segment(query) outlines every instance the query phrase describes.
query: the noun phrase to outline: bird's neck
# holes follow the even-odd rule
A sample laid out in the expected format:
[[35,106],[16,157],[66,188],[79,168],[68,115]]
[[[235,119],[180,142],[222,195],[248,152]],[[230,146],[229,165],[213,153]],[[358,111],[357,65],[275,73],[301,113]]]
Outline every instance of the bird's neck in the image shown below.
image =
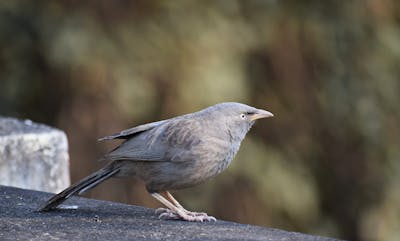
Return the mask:
[[230,138],[232,144],[233,143],[238,143],[240,144],[245,137],[248,132],[252,126],[253,124],[252,122],[251,124],[242,128],[232,128],[228,126],[227,131],[228,134]]

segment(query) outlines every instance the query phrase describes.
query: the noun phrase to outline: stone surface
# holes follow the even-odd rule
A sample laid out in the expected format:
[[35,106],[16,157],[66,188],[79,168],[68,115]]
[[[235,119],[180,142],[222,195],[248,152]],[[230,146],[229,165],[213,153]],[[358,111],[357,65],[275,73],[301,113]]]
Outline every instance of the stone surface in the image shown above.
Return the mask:
[[57,192],[65,188],[70,184],[69,169],[68,144],[65,133],[57,129],[40,124],[36,124],[29,120],[24,121],[11,118],[0,117],[0,184],[43,191]]
[[159,220],[152,209],[104,201],[75,197],[68,200],[65,205],[78,205],[78,210],[58,210],[41,214],[36,211],[51,195],[47,193],[0,186],[0,240],[111,240],[115,241],[122,240],[238,240],[303,241],[335,241],[336,239],[309,235],[293,232],[223,221],[200,223],[195,223],[180,221],[171,221]]

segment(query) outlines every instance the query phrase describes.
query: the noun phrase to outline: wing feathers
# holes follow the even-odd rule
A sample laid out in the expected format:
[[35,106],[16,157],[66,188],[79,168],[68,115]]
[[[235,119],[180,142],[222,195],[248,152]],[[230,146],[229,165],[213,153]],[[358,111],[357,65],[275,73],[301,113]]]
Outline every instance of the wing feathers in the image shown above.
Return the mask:
[[104,156],[103,160],[121,160],[144,161],[164,161],[181,162],[194,159],[193,152],[192,154],[193,148],[201,144],[201,135],[202,133],[197,122],[189,119],[170,119],[135,127],[107,137],[102,138],[102,140],[106,140],[120,138],[128,139],[108,154]]
[[128,129],[122,131],[118,133],[113,134],[108,136],[103,137],[98,139],[98,141],[110,140],[115,139],[127,139],[131,137],[144,131],[146,131],[162,124],[166,122],[168,120],[161,120],[163,121],[159,121],[141,125]]

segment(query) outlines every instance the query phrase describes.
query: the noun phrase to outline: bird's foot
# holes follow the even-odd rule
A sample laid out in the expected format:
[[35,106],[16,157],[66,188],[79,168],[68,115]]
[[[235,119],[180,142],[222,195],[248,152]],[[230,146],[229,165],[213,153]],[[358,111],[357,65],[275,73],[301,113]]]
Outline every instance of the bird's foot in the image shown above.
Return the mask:
[[198,222],[202,222],[206,221],[207,222],[211,222],[211,221],[215,222],[217,221],[215,217],[207,215],[207,213],[201,212],[193,212],[187,211],[186,215],[190,218],[186,219],[184,217],[180,217],[183,219],[189,221]]
[[178,220],[182,218],[175,212],[169,209],[165,208],[159,208],[155,210],[156,215],[159,215],[159,219],[170,220]]
[[216,221],[216,218],[212,216],[208,216],[206,213],[202,212],[194,212],[188,211],[184,209],[179,209],[183,212],[176,212],[172,210],[164,208],[159,208],[156,210],[156,214],[158,214],[160,219],[171,220],[182,220],[194,222],[201,222],[208,221],[206,222]]
[[[203,212],[197,212],[189,211],[185,209],[185,213],[191,216],[208,216],[207,213]],[[210,215],[209,217],[211,217]]]

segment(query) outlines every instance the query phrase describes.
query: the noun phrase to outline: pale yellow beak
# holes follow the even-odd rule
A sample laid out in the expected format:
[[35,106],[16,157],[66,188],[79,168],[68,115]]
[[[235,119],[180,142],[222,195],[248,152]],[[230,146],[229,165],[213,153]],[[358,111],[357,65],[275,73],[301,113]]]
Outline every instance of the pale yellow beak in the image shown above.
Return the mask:
[[253,121],[258,119],[265,118],[273,117],[274,115],[270,112],[265,110],[259,109],[258,109],[256,113],[251,116],[251,120]]

